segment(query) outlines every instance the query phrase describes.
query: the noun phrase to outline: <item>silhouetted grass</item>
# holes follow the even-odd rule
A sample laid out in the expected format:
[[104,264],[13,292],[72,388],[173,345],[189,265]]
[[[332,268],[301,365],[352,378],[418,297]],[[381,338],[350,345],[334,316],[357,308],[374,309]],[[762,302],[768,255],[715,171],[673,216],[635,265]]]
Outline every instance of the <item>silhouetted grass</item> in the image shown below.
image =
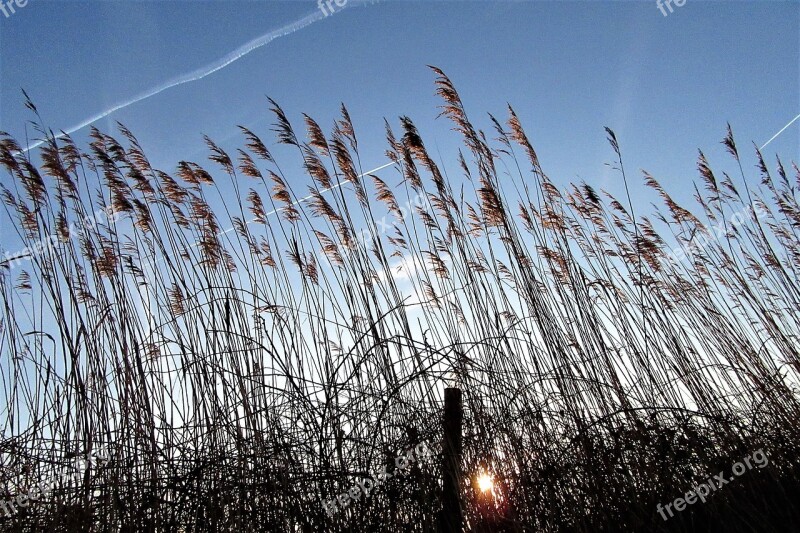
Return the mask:
[[[680,206],[652,175],[643,178],[664,202],[649,213],[582,182],[560,190],[547,175],[513,110],[486,135],[472,124],[450,79],[435,68],[442,110],[464,141],[459,178],[435,164],[410,118],[386,127],[388,149],[398,181],[363,174],[355,131],[345,108],[330,136],[305,115],[306,142],[272,100],[277,143],[293,147],[311,180],[310,191],[294,190],[273,154],[278,149],[243,127],[243,148],[231,155],[207,138],[213,170],[185,161],[172,174],[153,168],[133,134],[120,124],[121,141],[93,128],[87,149],[38,125],[45,144],[30,158],[6,133],[0,139],[7,219],[27,247],[56,234],[60,239],[19,268],[1,270],[0,376],[7,407],[2,445],[2,498],[10,498],[65,464],[69,455],[105,449],[112,458],[108,465],[89,468],[81,479],[61,479],[51,496],[0,522],[8,531],[433,531],[436,523],[440,472],[437,461],[422,462],[331,518],[320,505],[422,441],[441,443],[441,388],[456,384],[465,392],[465,527],[472,531],[789,531],[798,521],[798,370],[800,170],[791,177],[779,160],[773,175],[756,149],[757,185],[749,178],[730,129],[724,141],[740,176],[716,175],[701,152],[695,208]],[[751,471],[665,523],[655,509],[761,447],[770,465]],[[494,497],[474,487],[474,474],[486,470],[497,480]],[[708,242],[684,261],[668,261],[668,253],[704,239]],[[68,227],[103,208],[112,208],[120,218]],[[618,140],[610,129],[609,140],[627,193],[629,185]],[[414,198],[423,199],[413,214],[400,209]],[[379,222],[388,214],[393,228],[386,233]],[[705,237],[719,223],[722,235]]]

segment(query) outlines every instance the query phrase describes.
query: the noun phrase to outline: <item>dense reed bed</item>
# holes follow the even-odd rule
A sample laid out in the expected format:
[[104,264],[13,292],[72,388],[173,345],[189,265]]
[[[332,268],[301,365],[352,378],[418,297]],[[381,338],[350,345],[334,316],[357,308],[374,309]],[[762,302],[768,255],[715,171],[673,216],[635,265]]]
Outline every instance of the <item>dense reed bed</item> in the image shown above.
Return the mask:
[[[442,390],[455,385],[464,391],[464,529],[475,531],[785,531],[798,522],[800,251],[800,170],[739,149],[729,128],[724,144],[739,175],[715,174],[701,152],[693,207],[679,205],[653,175],[642,177],[662,203],[647,211],[582,182],[559,189],[547,175],[512,108],[485,133],[472,124],[450,79],[434,68],[442,110],[465,145],[447,171],[434,161],[410,118],[385,126],[392,179],[364,173],[354,127],[345,108],[329,135],[308,115],[298,129],[275,101],[273,132],[242,131],[242,148],[230,154],[207,138],[210,164],[183,161],[170,173],[153,168],[135,136],[120,124],[118,138],[94,129],[85,149],[66,136],[56,137],[37,120],[44,145],[28,154],[6,133],[0,139],[6,231],[15,231],[33,254],[22,262],[6,259],[0,275],[0,376],[4,398],[1,497],[8,501],[44,478],[52,479],[52,493],[0,520],[5,530],[104,531],[435,531],[440,487],[439,459],[419,460],[408,471],[330,517],[321,505],[422,441],[441,449]],[[748,472],[665,522],[656,510],[705,480],[762,448],[770,464]],[[308,189],[292,185],[275,154],[292,150],[308,176]],[[71,457],[100,451],[110,458],[63,475]],[[625,191],[631,182],[615,133],[607,133]],[[496,479],[493,494],[478,491],[474,476],[487,471]]]

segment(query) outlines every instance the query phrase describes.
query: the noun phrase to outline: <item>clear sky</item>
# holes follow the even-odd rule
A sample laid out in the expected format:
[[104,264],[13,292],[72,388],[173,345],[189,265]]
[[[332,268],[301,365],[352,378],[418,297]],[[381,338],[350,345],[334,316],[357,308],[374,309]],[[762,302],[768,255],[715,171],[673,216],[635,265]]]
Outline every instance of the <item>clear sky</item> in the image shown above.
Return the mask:
[[[249,41],[273,34],[274,39],[206,77],[173,87],[120,109],[94,124],[112,134],[115,120],[126,124],[138,137],[155,166],[171,172],[182,158],[207,164],[203,133],[231,151],[243,143],[236,125],[241,124],[272,140],[266,94],[278,101],[301,132],[301,112],[309,113],[328,131],[342,101],[348,106],[360,137],[361,155],[367,170],[385,163],[384,116],[396,125],[399,114],[415,119],[429,148],[438,148],[447,167],[455,172],[454,147],[459,140],[443,119],[435,120],[438,110],[429,64],[439,66],[452,78],[477,126],[490,130],[486,111],[504,118],[506,101],[514,105],[549,175],[560,185],[579,179],[619,194],[620,182],[604,164],[614,159],[602,127],[615,129],[632,177],[634,198],[645,198],[636,170],[646,168],[679,198],[688,199],[699,147],[706,151],[712,164],[729,164],[720,142],[730,121],[741,149],[752,141],[762,145],[800,112],[800,2],[762,1],[713,2],[690,0],[664,17],[654,0],[622,2],[602,1],[350,1],[324,16],[314,0],[276,1],[112,1],[30,0],[7,18],[0,13],[0,128],[24,141],[30,112],[24,108],[21,87],[29,93],[50,128],[66,131],[111,108],[197,72],[209,71]],[[764,150],[788,160],[800,160],[800,119]],[[300,20],[302,28],[280,36],[275,31]],[[4,230],[0,243],[8,250],[10,232]],[[84,140],[88,127],[74,133]],[[309,180],[299,175],[297,186]]]

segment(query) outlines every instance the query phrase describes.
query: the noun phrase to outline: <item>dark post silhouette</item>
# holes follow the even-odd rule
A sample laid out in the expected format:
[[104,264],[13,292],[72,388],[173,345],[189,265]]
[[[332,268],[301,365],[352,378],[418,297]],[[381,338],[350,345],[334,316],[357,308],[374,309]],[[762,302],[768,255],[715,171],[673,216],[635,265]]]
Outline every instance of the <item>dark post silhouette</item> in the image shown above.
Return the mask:
[[439,530],[442,533],[462,533],[462,513],[460,493],[461,489],[462,441],[462,391],[457,388],[446,388],[444,399],[444,435],[442,464],[443,480],[442,511]]

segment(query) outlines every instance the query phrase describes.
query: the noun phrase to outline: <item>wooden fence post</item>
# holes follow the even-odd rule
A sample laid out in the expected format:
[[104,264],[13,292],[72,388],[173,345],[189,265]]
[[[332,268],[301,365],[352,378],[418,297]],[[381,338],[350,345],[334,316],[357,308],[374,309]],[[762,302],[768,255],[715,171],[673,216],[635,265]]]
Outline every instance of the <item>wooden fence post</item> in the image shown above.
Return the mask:
[[462,402],[462,390],[457,388],[446,388],[444,398],[444,434],[442,464],[443,480],[442,511],[439,530],[442,533],[462,533],[461,485],[462,451],[462,421],[463,417]]

